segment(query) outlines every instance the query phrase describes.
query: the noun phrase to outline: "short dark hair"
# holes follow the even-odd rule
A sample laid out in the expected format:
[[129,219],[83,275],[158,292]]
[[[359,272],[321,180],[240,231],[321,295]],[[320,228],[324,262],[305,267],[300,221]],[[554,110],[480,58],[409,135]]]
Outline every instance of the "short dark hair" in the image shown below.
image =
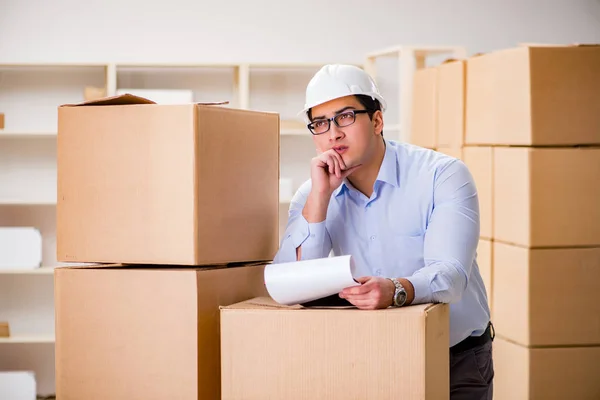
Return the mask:
[[376,111],[381,111],[381,106],[379,101],[378,100],[366,95],[354,95],[361,104],[368,112],[369,118],[372,119],[373,115]]
[[[381,105],[379,101],[367,95],[355,95],[356,98],[367,111],[368,116],[372,120],[373,116],[376,111],[381,111]],[[312,121],[312,108],[307,111],[307,115],[310,121]],[[383,137],[383,130],[381,134]]]

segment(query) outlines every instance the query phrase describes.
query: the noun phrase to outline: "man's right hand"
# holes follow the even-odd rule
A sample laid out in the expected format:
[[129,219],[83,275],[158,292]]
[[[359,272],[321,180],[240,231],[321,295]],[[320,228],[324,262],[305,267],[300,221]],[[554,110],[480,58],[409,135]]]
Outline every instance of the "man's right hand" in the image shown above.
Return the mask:
[[312,186],[311,193],[328,200],[332,194],[341,184],[343,180],[355,170],[358,166],[347,168],[342,156],[332,149],[318,155],[311,160],[311,176]]
[[339,187],[344,179],[360,166],[359,165],[348,168],[340,155],[335,150],[331,149],[318,155],[311,160],[311,178],[312,188],[303,211],[303,215],[309,223],[318,223],[325,220],[329,201],[333,192]]

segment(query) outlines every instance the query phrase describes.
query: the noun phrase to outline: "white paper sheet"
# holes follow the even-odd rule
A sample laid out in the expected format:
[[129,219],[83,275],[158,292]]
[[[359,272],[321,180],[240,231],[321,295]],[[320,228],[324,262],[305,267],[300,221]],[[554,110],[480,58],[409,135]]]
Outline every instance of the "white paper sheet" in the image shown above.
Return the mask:
[[270,296],[277,302],[284,305],[300,304],[318,299],[338,293],[347,287],[361,285],[354,280],[354,263],[352,256],[342,256],[277,264],[268,264],[265,269],[265,284]]

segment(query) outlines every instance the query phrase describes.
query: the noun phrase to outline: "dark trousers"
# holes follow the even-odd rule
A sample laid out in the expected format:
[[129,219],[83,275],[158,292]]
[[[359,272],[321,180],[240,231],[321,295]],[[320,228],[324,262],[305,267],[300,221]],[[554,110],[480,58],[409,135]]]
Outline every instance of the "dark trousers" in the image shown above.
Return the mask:
[[484,343],[477,345],[468,349],[462,349],[458,352],[450,352],[450,400],[491,400],[493,392],[493,384],[494,372],[492,354],[492,337]]

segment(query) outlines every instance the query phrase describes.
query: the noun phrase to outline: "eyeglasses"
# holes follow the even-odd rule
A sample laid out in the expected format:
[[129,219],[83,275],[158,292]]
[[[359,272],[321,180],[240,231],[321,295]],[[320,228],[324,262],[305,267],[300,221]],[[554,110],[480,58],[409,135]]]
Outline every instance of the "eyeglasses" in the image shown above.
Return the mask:
[[354,123],[356,119],[356,114],[368,113],[368,110],[349,110],[351,111],[346,111],[328,119],[322,119],[316,120],[307,125],[308,129],[310,130],[313,135],[318,135],[323,134],[329,131],[331,126],[331,121],[334,121],[338,127],[345,127],[350,125]]

